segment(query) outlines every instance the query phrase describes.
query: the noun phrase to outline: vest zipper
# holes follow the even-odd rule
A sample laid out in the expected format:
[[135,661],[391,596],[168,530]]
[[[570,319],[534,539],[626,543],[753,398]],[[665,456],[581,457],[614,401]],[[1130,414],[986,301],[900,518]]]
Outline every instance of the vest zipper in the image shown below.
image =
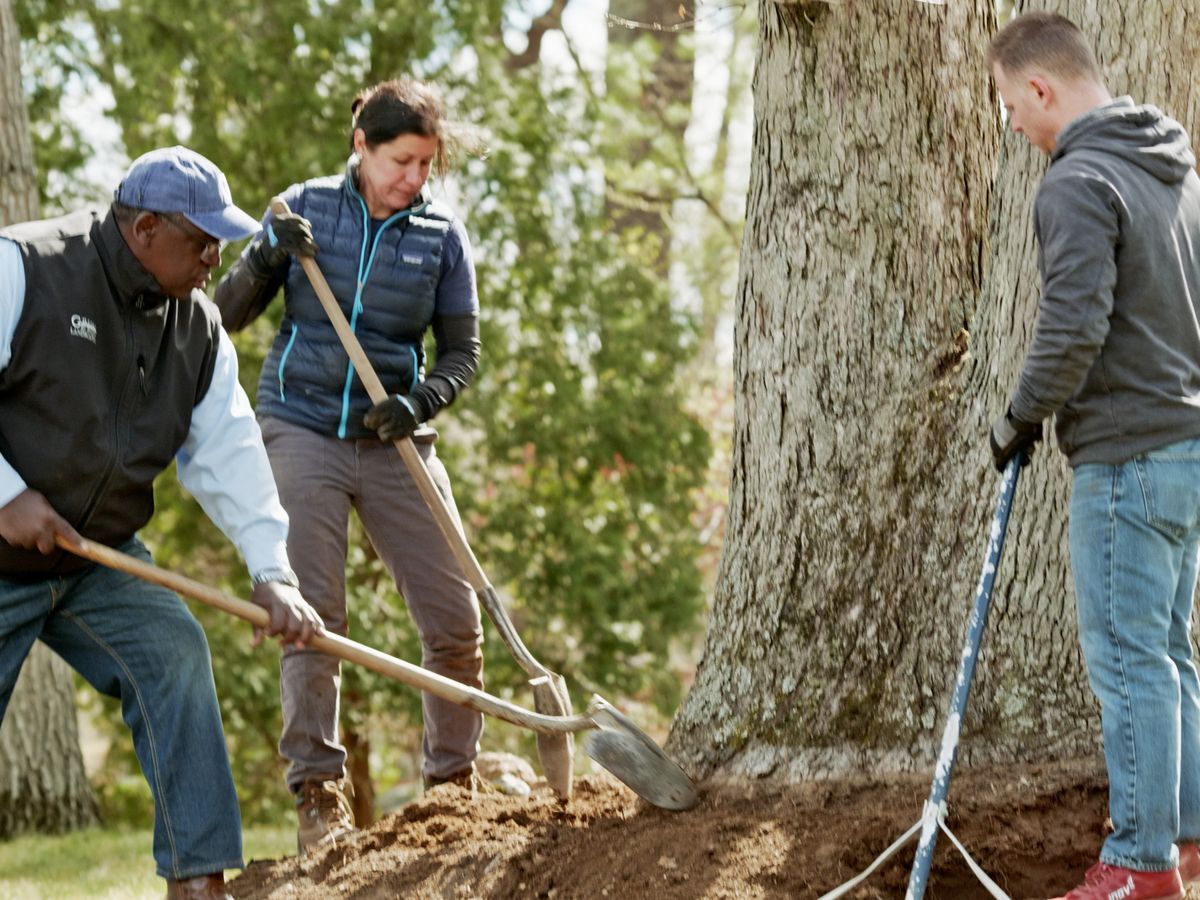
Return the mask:
[[[370,219],[365,201],[355,192],[363,214],[363,243],[360,249],[360,260],[355,295],[350,322],[350,331],[355,332],[358,317],[363,308],[361,299],[365,285],[371,271],[380,240],[385,230],[395,222],[408,216],[413,212],[423,210],[424,205],[417,210],[412,208],[400,211],[391,216],[382,223],[371,242],[370,256],[364,261],[370,228]],[[338,431],[338,439],[346,439],[350,397],[355,371],[353,361],[348,361],[347,374],[343,391],[342,408]]]
[[133,318],[123,304],[122,313],[125,320],[127,340],[126,349],[131,361],[120,392],[113,421],[112,451],[103,474],[84,507],[79,522],[75,527],[80,533],[87,527],[109,486],[121,456],[122,444],[121,433],[129,398],[135,387],[134,372],[135,368],[144,387],[144,356],[139,355],[135,362],[132,357],[134,342]]
[[284,370],[287,359],[295,343],[298,336],[298,324],[292,322],[292,332],[281,356],[278,366],[277,375],[280,401],[286,403],[284,387]]

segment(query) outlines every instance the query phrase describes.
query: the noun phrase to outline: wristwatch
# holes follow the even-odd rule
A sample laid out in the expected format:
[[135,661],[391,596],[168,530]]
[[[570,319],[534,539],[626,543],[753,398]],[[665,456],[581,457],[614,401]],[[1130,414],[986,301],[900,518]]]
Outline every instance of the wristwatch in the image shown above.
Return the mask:
[[289,567],[273,567],[258,571],[252,577],[252,584],[256,586],[267,583],[278,583],[287,585],[299,589],[299,579],[295,572]]

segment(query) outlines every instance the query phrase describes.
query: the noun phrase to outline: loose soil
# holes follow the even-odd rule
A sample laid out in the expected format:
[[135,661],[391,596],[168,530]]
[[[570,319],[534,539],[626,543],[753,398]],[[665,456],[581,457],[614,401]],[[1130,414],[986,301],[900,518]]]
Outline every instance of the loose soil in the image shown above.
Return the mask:
[[[702,802],[693,810],[677,814],[650,807],[606,774],[577,779],[572,800],[562,805],[545,785],[523,799],[488,790],[475,796],[455,785],[441,785],[367,829],[351,843],[299,858],[254,862],[228,887],[234,898],[305,900],[309,898],[655,898],[816,898],[855,876],[916,822],[929,789],[929,775],[904,775],[882,778],[855,778],[788,785],[723,781],[701,786]],[[1104,833],[1107,783],[1095,764],[1067,764],[958,771],[952,781],[947,825],[988,875],[1016,900],[1050,897],[1073,887],[1096,858]],[[939,838],[927,897],[931,899],[989,897],[944,833]],[[860,900],[903,897],[916,844],[915,837],[849,895]]]

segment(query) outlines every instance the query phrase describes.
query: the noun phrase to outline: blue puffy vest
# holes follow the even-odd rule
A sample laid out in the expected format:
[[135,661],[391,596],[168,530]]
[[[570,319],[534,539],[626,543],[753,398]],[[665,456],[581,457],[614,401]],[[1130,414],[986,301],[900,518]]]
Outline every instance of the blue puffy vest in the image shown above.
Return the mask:
[[[351,169],[346,175],[312,179],[284,194],[293,210],[309,219],[319,251],[316,260],[388,394],[406,393],[424,377],[425,358],[423,337],[433,318],[443,250],[452,220],[450,212],[433,203],[419,203],[388,218],[370,239],[370,217],[365,202],[354,187]],[[372,404],[302,267],[293,258],[285,282],[285,310],[280,329],[264,363],[257,396],[257,410],[328,435],[351,439],[376,436],[361,420]]]

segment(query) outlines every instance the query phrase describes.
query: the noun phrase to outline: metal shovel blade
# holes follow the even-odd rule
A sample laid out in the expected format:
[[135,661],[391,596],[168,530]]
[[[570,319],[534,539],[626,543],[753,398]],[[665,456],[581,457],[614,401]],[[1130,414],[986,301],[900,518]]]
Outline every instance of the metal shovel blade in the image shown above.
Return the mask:
[[593,695],[588,711],[597,728],[584,734],[583,741],[589,756],[649,803],[668,810],[680,811],[692,808],[699,800],[694,784],[684,771],[673,761],[642,731],[630,720],[597,695]]
[[[537,737],[538,754],[544,776],[550,786],[562,800],[569,800],[572,792],[574,742],[571,733],[550,734],[538,732]],[[565,717],[572,715],[565,682],[561,675],[549,674],[531,680],[536,711],[542,715]]]

